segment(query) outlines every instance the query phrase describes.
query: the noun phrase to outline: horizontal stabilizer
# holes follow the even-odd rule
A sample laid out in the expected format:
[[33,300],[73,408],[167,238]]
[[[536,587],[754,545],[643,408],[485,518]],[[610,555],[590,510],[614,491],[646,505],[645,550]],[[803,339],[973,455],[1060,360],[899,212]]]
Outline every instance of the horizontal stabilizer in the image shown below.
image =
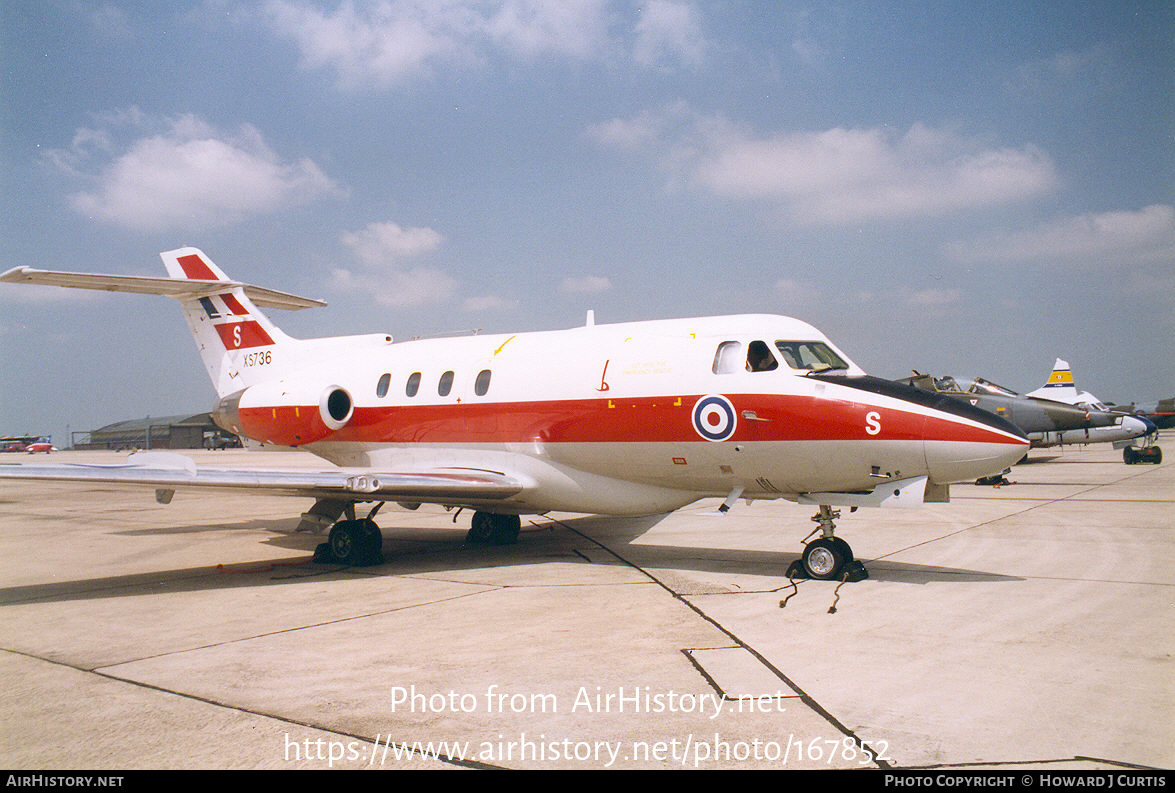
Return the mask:
[[130,293],[162,295],[179,299],[196,299],[225,293],[240,288],[258,307],[294,310],[327,305],[325,301],[302,297],[235,281],[115,275],[40,270],[27,267],[16,267],[0,275],[0,282],[21,283]]

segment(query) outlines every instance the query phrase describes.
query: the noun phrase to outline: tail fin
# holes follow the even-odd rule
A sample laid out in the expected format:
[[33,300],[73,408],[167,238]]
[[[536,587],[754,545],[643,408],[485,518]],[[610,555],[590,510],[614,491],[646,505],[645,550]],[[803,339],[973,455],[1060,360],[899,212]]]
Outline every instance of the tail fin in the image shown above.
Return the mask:
[[1057,357],[1052,371],[1044,386],[1034,391],[1030,395],[1037,396],[1071,404],[1077,401],[1078,394],[1071,369],[1069,363]]
[[198,281],[207,287],[201,293],[178,296],[184,316],[194,336],[204,364],[220,397],[247,387],[257,380],[260,373],[272,373],[275,365],[282,363],[279,347],[289,348],[295,341],[282,332],[257,306],[249,296],[244,286],[232,281],[201,250],[186,247],[160,254],[172,280]]
[[299,342],[280,331],[258,307],[296,309],[326,304],[318,301],[233,281],[202,252],[192,247],[161,253],[170,278],[107,275],[15,268],[0,275],[0,281],[29,283],[99,290],[164,295],[179,300],[206,368],[220,397],[240,390],[262,379],[267,379],[292,366],[294,356],[286,354]]
[[1038,389],[1029,393],[1028,396],[1037,397],[1102,411],[1110,410],[1097,397],[1086,391],[1078,391],[1069,363],[1059,358],[1055,362],[1054,367],[1045,385]]

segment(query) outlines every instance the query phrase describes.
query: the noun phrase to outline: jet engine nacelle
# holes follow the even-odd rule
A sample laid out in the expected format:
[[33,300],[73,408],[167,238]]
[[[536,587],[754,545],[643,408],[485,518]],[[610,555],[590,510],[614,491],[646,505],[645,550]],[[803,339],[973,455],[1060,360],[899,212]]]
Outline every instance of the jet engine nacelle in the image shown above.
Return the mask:
[[213,421],[225,430],[256,440],[277,445],[298,446],[322,440],[347,426],[354,414],[354,403],[349,390],[337,384],[316,387],[284,381],[257,384],[222,398],[212,413]]

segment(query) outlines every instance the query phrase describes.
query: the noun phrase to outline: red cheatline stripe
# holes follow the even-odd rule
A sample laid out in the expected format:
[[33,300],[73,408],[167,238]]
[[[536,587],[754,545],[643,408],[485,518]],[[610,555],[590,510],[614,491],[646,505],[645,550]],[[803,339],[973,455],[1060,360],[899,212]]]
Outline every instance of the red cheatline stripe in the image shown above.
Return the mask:
[[[709,443],[694,430],[691,413],[697,396],[684,396],[677,405],[674,397],[602,400],[565,400],[512,403],[468,403],[445,405],[403,405],[384,407],[357,407],[349,424],[330,438],[339,441],[389,443],[497,443],[541,441],[552,443],[601,442],[672,442]],[[752,410],[771,421],[741,421],[729,442],[792,441],[918,441],[922,440],[1023,445],[1024,441],[995,430],[920,413],[864,404],[826,402],[806,397],[750,395],[729,397],[737,410]],[[242,421],[253,430],[267,429],[270,435],[310,436],[320,434],[310,425],[320,423],[317,406],[241,408]],[[872,435],[865,414],[877,412],[881,431]]]

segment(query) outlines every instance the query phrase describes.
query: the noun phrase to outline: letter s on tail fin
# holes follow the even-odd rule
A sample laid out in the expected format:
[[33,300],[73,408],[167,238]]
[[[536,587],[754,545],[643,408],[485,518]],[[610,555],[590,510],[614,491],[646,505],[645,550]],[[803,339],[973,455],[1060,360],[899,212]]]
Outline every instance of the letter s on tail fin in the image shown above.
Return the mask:
[[0,281],[167,296],[179,300],[207,370],[218,393],[222,397],[288,367],[293,361],[283,361],[278,349],[298,343],[279,330],[258,308],[297,309],[325,305],[323,301],[300,297],[231,280],[204,253],[194,248],[182,248],[160,254],[171,278],[161,278],[37,270],[25,267],[15,268],[0,275]]

